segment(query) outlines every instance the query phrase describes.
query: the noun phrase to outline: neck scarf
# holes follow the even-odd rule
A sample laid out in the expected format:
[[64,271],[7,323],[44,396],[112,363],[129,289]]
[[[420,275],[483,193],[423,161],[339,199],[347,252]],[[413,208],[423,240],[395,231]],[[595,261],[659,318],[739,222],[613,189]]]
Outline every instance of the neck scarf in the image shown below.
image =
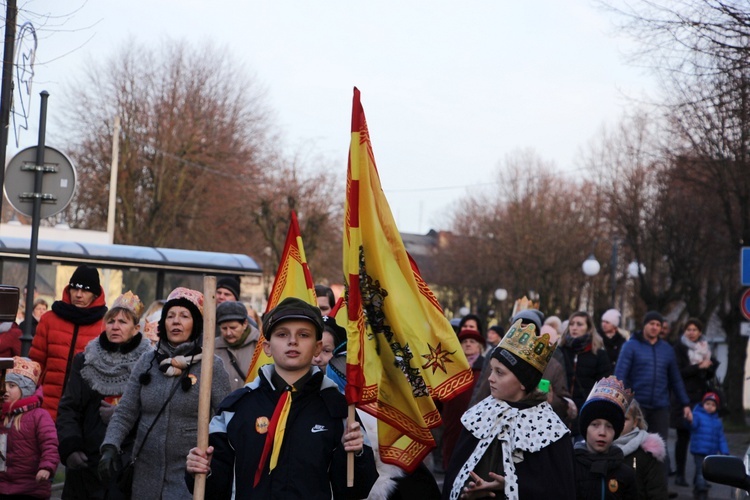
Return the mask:
[[568,430],[547,402],[524,409],[518,409],[501,400],[489,396],[465,412],[461,419],[464,426],[479,442],[471,455],[461,468],[452,486],[450,499],[454,500],[458,498],[465,483],[493,440],[498,439],[501,443],[505,481],[504,491],[508,500],[518,500],[517,476],[515,470],[515,464],[523,461],[523,452],[535,453],[568,435]]
[[685,333],[681,337],[681,341],[688,349],[688,356],[691,365],[696,365],[706,360],[710,360],[711,354],[710,349],[707,342],[702,335],[696,342],[694,342],[689,340]]
[[623,455],[627,456],[636,451],[642,444],[648,436],[648,431],[636,428],[627,434],[621,436],[612,443],[622,450]]
[[201,361],[202,357],[202,349],[193,341],[188,341],[173,347],[169,342],[160,342],[157,354],[157,360],[159,360],[159,370],[167,376],[172,377],[180,376],[184,370]]
[[591,350],[592,334],[588,333],[580,337],[570,337],[569,345],[573,352],[578,353],[589,351]]
[[64,301],[55,301],[52,305],[51,310],[61,318],[74,324],[79,326],[88,325],[95,323],[103,318],[107,311],[107,307],[103,305],[99,306],[91,306],[87,308],[80,308]]
[[108,341],[106,334],[102,333],[99,337],[88,343],[84,351],[84,366],[81,370],[81,377],[93,390],[104,396],[118,396],[123,394],[128,380],[134,366],[142,354],[152,350],[150,342],[139,333],[126,343],[120,344],[114,344]]

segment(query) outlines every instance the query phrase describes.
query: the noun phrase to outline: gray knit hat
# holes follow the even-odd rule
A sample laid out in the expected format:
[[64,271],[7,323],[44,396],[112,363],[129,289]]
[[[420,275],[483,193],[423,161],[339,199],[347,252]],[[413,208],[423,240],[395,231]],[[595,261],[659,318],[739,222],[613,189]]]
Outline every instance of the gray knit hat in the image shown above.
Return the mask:
[[25,376],[21,375],[17,373],[7,373],[5,379],[6,382],[11,382],[17,385],[21,391],[21,398],[31,397],[35,392],[37,387],[33,381],[29,378]]

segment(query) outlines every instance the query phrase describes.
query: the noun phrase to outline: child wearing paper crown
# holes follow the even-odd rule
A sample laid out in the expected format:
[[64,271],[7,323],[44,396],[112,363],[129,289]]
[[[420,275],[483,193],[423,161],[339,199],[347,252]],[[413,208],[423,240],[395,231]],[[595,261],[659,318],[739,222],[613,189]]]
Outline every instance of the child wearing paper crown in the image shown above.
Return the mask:
[[575,445],[575,473],[577,498],[582,500],[593,499],[637,499],[637,494],[634,471],[623,462],[624,456],[620,448],[611,444],[619,437],[624,427],[625,415],[633,396],[631,392],[625,390],[622,382],[612,376],[598,380],[580,411],[579,417],[580,433],[585,436],[585,440]]
[[720,401],[718,395],[713,392],[708,392],[704,396],[701,404],[695,406],[693,413],[690,450],[695,462],[695,471],[693,485],[697,497],[704,496],[708,488],[708,484],[702,474],[702,463],[706,455],[719,454],[728,455],[729,451],[722,424],[717,412]]
[[5,384],[5,392],[0,413],[0,484],[0,495],[11,497],[49,498],[51,494],[50,478],[56,470],[59,462],[57,436],[54,423],[48,411],[41,407],[43,398],[41,388],[36,388],[41,370],[39,364],[26,358],[14,357],[14,367],[6,373]]
[[569,431],[547,401],[547,395],[538,391],[537,387],[557,345],[548,334],[538,335],[540,321],[533,321],[525,325],[521,317],[513,324],[491,355],[489,383],[491,395],[467,410],[460,419],[463,427],[445,476],[442,498],[453,500],[464,498],[504,497],[510,500],[523,499],[554,498],[558,500],[570,500],[575,498],[575,487],[571,457],[572,447]]

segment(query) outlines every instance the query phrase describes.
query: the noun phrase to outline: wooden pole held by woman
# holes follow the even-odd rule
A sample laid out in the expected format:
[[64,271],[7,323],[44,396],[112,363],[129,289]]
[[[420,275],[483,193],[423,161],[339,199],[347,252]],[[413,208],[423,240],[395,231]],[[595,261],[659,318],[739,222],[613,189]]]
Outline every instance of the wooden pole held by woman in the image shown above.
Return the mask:
[[[202,363],[201,377],[199,391],[198,425],[197,430],[197,447],[203,450],[207,450],[209,439],[209,424],[211,416],[211,396],[214,356],[215,325],[216,303],[215,297],[217,280],[215,276],[204,276],[204,299],[203,316],[204,326],[203,330]],[[196,474],[193,495],[193,500],[203,500],[205,495],[206,474]]]

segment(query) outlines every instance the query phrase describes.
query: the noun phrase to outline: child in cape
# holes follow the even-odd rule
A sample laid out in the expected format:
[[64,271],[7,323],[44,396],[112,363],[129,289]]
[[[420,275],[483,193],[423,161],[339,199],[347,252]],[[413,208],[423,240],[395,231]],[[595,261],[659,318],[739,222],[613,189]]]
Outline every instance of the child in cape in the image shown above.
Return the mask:
[[58,443],[55,425],[48,411],[42,408],[42,390],[36,386],[41,372],[39,364],[26,358],[14,357],[14,367],[7,371],[5,379],[5,391],[0,412],[0,488],[0,498],[49,498],[51,494],[50,478],[56,470],[59,462]]
[[693,413],[690,450],[695,462],[695,470],[693,483],[695,496],[702,499],[707,497],[708,484],[702,474],[702,466],[703,460],[707,455],[718,454],[728,455],[729,451],[722,424],[717,412],[720,400],[718,395],[713,392],[709,392],[704,395],[701,404],[695,406]]
[[574,448],[576,491],[578,500],[631,499],[638,499],[634,471],[623,462],[624,456],[620,448],[612,445],[613,441],[620,436],[624,426],[626,412],[632,399],[632,393],[625,391],[623,384],[612,375],[597,382],[580,410],[579,419],[580,431],[585,437],[584,441],[577,443]]

